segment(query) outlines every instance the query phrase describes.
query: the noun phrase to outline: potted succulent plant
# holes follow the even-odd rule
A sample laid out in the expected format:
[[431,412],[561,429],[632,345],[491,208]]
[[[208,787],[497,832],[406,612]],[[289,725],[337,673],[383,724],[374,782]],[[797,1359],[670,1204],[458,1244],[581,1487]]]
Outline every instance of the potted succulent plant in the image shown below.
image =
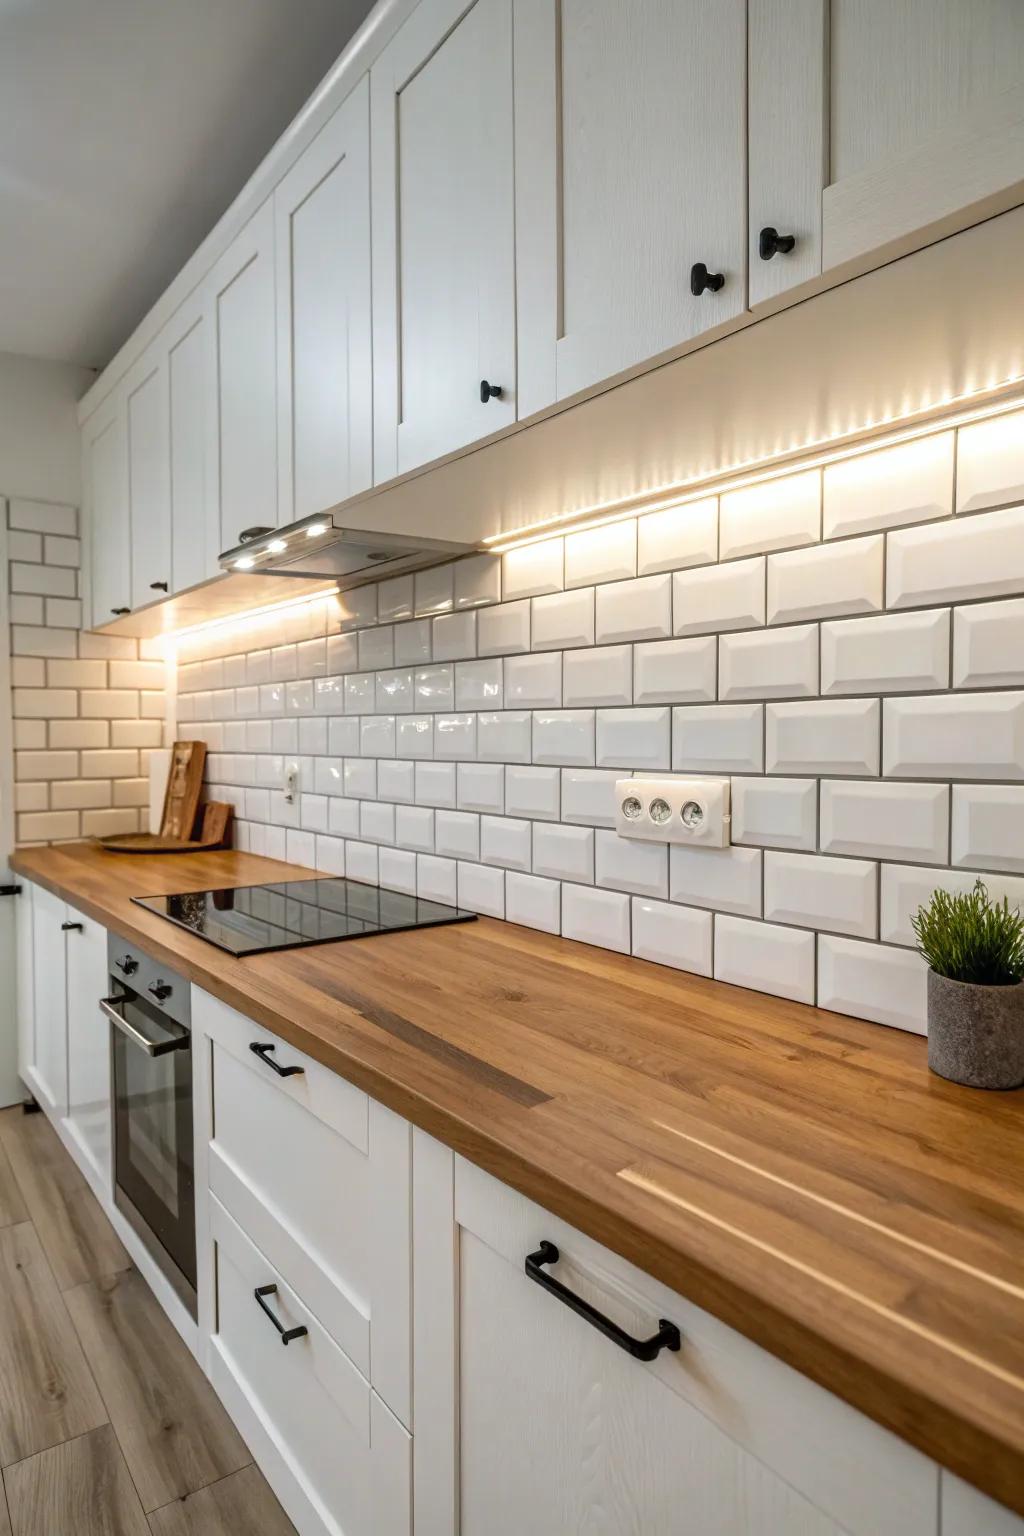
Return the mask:
[[1024,918],[1019,909],[1011,910],[1005,896],[1001,904],[992,904],[985,886],[979,878],[971,892],[952,895],[938,888],[912,921],[920,952],[928,963],[928,1060],[931,1070],[945,1078],[969,1086],[990,1089],[1011,1089],[1024,1085]]

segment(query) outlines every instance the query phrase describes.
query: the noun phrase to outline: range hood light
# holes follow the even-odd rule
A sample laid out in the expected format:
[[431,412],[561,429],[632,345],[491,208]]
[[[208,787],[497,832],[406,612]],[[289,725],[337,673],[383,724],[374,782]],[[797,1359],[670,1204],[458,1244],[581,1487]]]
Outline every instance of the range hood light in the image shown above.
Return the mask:
[[311,523],[306,530],[306,538],[314,538],[323,535],[327,530],[327,525],[322,523]]
[[287,548],[287,541],[279,538],[270,542],[267,547],[268,553],[276,554],[283,553]]
[[253,568],[255,564],[255,558],[247,555],[241,557],[234,562],[234,568],[238,570],[249,570]]

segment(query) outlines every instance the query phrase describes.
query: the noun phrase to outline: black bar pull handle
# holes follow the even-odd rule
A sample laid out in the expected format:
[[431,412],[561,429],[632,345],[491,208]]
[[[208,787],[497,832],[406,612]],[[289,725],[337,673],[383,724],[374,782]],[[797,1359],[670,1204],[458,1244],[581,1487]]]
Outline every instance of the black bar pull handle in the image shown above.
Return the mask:
[[66,921],[61,923],[61,931],[68,932],[84,932],[84,923],[73,921]]
[[8,897],[15,896],[21,893],[23,888],[19,883],[8,884],[0,885],[0,897]]
[[681,1333],[676,1325],[663,1319],[659,1321],[659,1331],[647,1340],[636,1339],[582,1298],[576,1295],[555,1278],[545,1273],[543,1266],[557,1264],[560,1256],[557,1246],[549,1241],[543,1240],[538,1250],[525,1258],[525,1271],[527,1276],[555,1296],[633,1358],[643,1361],[653,1361],[662,1350],[679,1351],[681,1347]]
[[254,1293],[255,1298],[261,1309],[270,1320],[279,1334],[281,1343],[286,1346],[294,1339],[308,1335],[308,1328],[304,1325],[300,1325],[286,1329],[263,1298],[277,1293],[277,1285],[272,1283],[255,1288]]
[[269,1055],[277,1049],[273,1043],[267,1043],[251,1042],[249,1048],[256,1055],[278,1076],[285,1077],[304,1073],[304,1067],[296,1065],[282,1067]]

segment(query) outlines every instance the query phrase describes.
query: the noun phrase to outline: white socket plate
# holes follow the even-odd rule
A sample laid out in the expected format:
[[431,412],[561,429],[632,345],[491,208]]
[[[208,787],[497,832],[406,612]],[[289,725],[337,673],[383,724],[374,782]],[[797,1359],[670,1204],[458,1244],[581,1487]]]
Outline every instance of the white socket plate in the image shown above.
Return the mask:
[[[627,777],[616,782],[616,830],[619,837],[718,848],[730,846],[730,780],[726,778]],[[634,800],[639,802],[639,815],[627,816],[623,806]],[[668,807],[667,815],[661,809],[662,820],[655,819],[661,802]]]

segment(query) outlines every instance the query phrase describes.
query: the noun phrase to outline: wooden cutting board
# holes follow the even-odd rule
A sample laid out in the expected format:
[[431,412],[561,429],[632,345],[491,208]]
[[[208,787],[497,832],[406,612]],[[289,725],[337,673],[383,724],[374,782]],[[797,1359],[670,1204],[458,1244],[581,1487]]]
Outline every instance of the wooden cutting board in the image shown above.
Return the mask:
[[192,838],[199,805],[207,745],[201,741],[177,741],[173,746],[160,834],[165,839],[184,841]]
[[208,802],[203,808],[202,825],[198,839],[179,839],[151,833],[133,833],[119,834],[97,840],[100,846],[109,851],[125,853],[182,853],[216,849],[229,845],[234,808],[229,804],[220,802]]

